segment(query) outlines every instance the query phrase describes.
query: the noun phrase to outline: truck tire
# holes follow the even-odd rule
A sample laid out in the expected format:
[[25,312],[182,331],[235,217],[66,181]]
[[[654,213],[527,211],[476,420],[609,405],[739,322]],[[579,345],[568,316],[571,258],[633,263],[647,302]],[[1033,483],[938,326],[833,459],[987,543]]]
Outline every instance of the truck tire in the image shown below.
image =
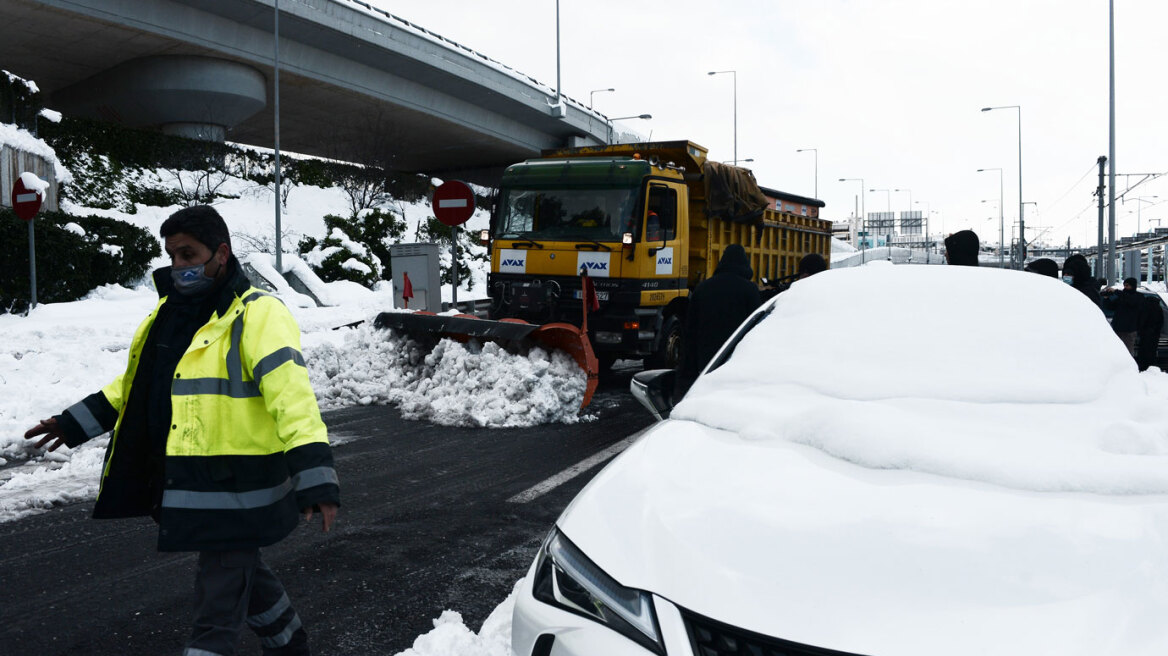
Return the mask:
[[677,369],[681,363],[682,345],[682,324],[677,316],[671,316],[665,319],[662,328],[662,336],[658,350],[646,360],[646,369]]

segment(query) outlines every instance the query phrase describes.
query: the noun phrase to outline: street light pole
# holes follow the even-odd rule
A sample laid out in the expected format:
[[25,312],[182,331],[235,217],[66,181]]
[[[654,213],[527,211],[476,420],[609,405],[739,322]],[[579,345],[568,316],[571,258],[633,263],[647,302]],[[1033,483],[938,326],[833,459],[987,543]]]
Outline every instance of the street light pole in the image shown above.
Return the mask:
[[608,142],[611,143],[614,135],[614,124],[617,120],[640,119],[647,120],[652,119],[652,115],[647,113],[638,115],[617,117],[608,119],[609,129]]
[[1137,205],[1137,227],[1136,234],[1140,234],[1142,203],[1147,203],[1154,204],[1151,200],[1146,200],[1158,198],[1157,194],[1152,196],[1142,197],[1136,197],[1135,200],[1141,203],[1141,204]]
[[813,152],[814,156],[814,167],[815,174],[814,178],[815,184],[815,197],[818,198],[817,183],[818,174],[817,153],[817,148],[805,148],[803,149],[797,149],[797,153],[807,152],[808,151]]
[[1021,120],[1021,110],[1020,105],[1011,105],[1013,106],[985,107],[980,111],[985,112],[1000,109],[1017,109],[1018,155],[1018,181],[1019,223],[1019,239],[1018,264],[1019,268],[1024,264],[1026,247],[1023,197],[1022,186],[1022,143]]
[[926,251],[926,263],[928,263],[928,220],[931,213],[931,204],[926,201],[915,201],[915,204],[926,204],[926,210],[924,214],[924,240]]
[[[861,231],[866,232],[866,225],[865,188],[864,180],[860,178],[840,178],[838,182],[855,181],[860,182],[861,192]],[[867,235],[864,235],[864,238],[861,242],[861,264],[864,264],[864,253],[866,245]]]
[[[887,215],[891,215],[891,204],[890,199],[891,189],[868,189],[869,192],[886,192],[886,217],[883,221],[888,221]],[[886,233],[886,247],[888,250],[888,259],[891,259],[891,233]]]
[[1004,251],[1005,247],[1004,236],[1004,218],[1002,206],[1003,204],[1003,174],[1001,168],[985,168],[976,170],[979,172],[996,171],[999,173],[999,199],[998,203],[999,209],[1000,234],[999,259],[999,268],[1004,268]]
[[737,155],[737,107],[736,90],[737,86],[736,81],[736,70],[728,70],[724,71],[712,71],[707,74],[711,76],[726,73],[732,74],[733,82],[733,144],[734,160],[738,160]]
[[275,262],[278,275],[283,275],[282,260],[281,189],[280,134],[279,115],[279,23],[279,0],[275,0],[274,7],[274,75],[273,80],[274,102],[274,174],[275,196]]
[[598,92],[613,92],[616,90],[613,88],[607,88],[605,89],[598,89],[590,91],[590,95],[589,110],[593,109],[594,94]]

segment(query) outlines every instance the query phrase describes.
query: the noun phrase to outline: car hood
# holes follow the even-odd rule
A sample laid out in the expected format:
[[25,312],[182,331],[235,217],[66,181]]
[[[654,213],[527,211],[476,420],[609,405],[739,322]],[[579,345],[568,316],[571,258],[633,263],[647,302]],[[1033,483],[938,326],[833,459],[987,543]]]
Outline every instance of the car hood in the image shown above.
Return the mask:
[[691,612],[759,633],[821,647],[874,656],[954,656],[1026,654],[1163,654],[1168,638],[1168,495],[1035,491],[908,470],[869,468],[838,459],[814,447],[789,441],[750,439],[692,421],[670,420],[658,424],[592,480],[560,517],[558,527],[602,568],[625,586],[650,591]]

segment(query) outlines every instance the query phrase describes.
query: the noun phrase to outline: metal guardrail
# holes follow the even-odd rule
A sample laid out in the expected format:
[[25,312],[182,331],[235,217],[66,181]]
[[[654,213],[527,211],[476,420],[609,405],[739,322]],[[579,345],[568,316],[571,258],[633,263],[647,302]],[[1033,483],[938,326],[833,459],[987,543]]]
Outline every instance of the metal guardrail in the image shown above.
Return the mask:
[[[459,301],[456,306],[460,312],[482,318],[488,318],[489,310],[491,303],[491,298],[484,298],[482,299],[476,299],[465,301]],[[443,301],[442,306],[444,312],[451,309],[451,304]]]

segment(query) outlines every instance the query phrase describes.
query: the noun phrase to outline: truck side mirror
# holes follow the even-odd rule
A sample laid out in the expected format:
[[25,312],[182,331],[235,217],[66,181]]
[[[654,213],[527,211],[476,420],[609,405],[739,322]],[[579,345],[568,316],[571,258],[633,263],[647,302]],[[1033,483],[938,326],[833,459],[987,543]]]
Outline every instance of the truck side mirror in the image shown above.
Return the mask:
[[672,397],[675,379],[675,371],[671,369],[659,369],[640,372],[634,375],[630,383],[630,390],[634,397],[645,407],[649,410],[658,421],[669,418],[673,406]]

